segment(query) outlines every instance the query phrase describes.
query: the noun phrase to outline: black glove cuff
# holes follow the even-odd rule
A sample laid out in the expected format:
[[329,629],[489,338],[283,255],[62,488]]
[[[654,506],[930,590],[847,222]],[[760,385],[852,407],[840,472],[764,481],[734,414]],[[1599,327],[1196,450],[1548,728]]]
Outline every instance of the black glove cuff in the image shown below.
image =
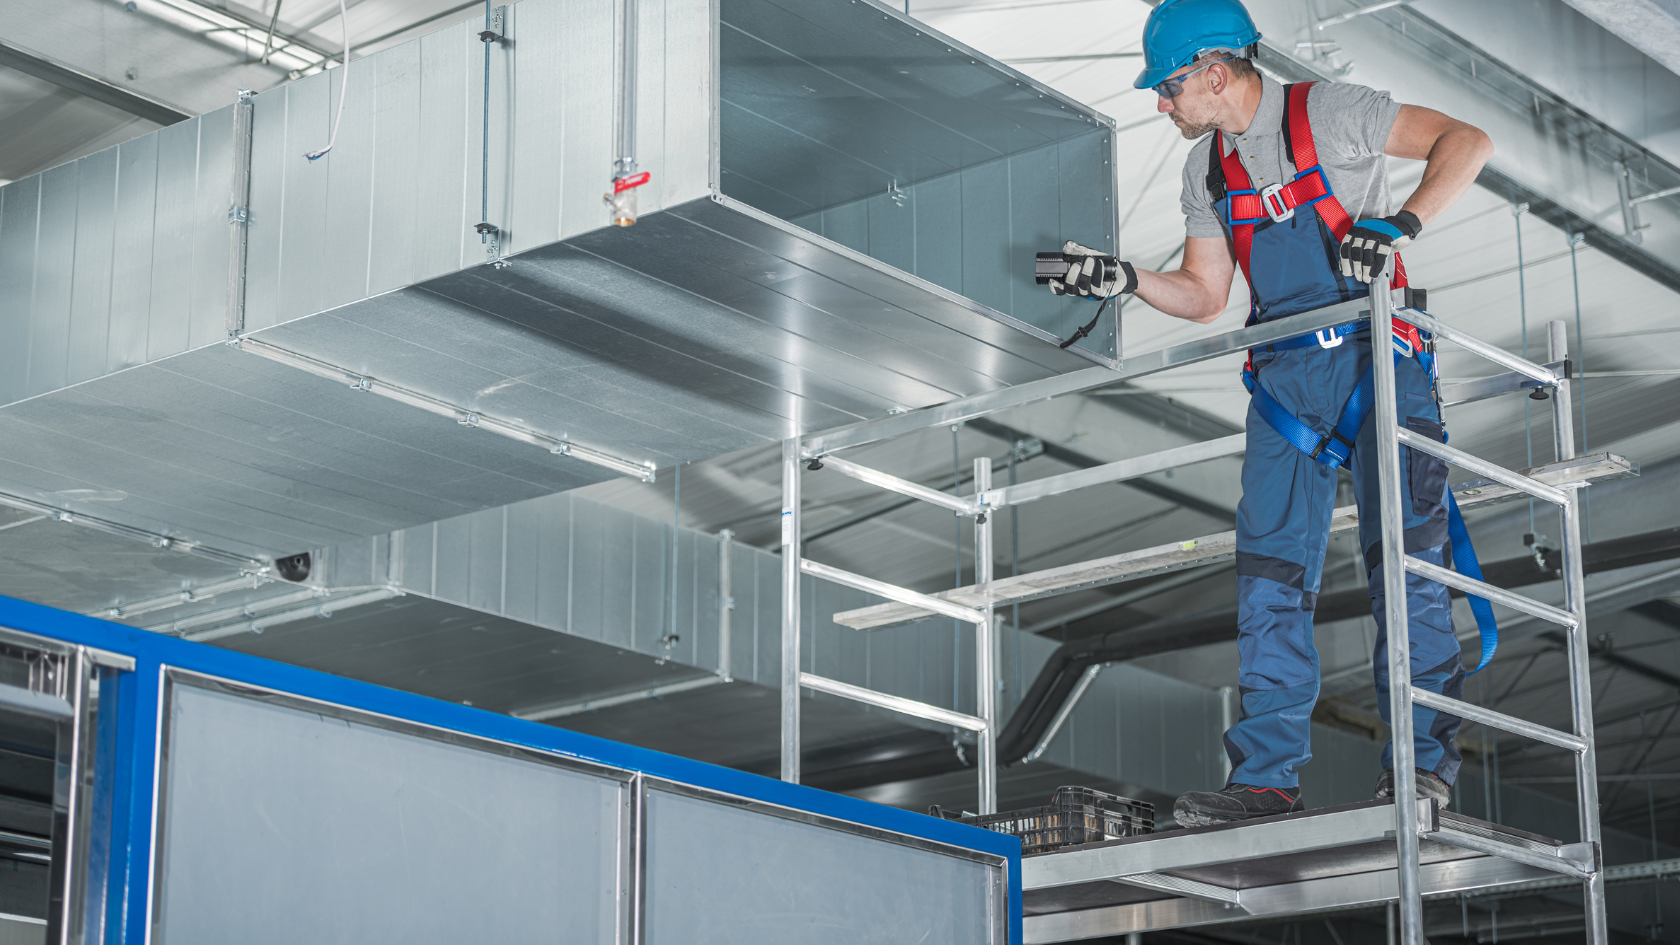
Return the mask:
[[1415,240],[1421,232],[1423,225],[1417,216],[1408,210],[1401,210],[1390,218],[1391,222],[1404,232],[1407,237]]
[[1122,260],[1117,261],[1125,276],[1124,284],[1117,294],[1123,295],[1133,293],[1138,287],[1138,281],[1134,267],[1129,262]]

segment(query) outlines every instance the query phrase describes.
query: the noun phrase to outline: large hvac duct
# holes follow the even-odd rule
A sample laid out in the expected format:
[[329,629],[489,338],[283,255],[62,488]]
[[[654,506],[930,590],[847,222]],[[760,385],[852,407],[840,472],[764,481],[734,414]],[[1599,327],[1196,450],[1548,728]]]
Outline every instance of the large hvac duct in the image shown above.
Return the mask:
[[[330,155],[308,162],[330,133],[343,70],[332,69],[0,189],[0,491],[249,554],[287,553],[408,526],[1053,375],[1117,355],[1112,322],[1073,352],[1055,346],[1089,311],[1032,287],[1032,253],[1066,238],[1111,247],[1114,234],[1113,134],[1110,121],[871,0],[639,0],[634,108],[640,222],[611,228],[606,202],[626,99],[618,85],[621,17],[611,0],[525,0],[476,19],[352,62],[343,128]],[[81,511],[77,495],[125,497]]]

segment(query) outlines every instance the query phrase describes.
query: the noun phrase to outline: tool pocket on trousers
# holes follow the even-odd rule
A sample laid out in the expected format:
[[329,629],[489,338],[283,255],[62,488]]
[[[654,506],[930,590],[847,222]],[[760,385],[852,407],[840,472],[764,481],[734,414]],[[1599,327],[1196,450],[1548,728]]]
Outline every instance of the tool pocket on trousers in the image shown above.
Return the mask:
[[[1425,518],[1435,518],[1444,509],[1448,473],[1447,464],[1441,459],[1414,449],[1408,449],[1408,473],[1414,515]],[[1431,419],[1414,417],[1406,420],[1408,430],[1439,442],[1444,442],[1443,425]]]

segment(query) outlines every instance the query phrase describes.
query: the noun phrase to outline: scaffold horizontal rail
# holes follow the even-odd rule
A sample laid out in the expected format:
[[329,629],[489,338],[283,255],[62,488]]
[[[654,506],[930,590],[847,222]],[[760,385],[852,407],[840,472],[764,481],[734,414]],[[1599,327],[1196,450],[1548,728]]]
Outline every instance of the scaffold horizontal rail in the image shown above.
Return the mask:
[[1413,690],[1413,702],[1464,719],[1523,736],[1577,753],[1585,751],[1588,743],[1580,737],[1456,699],[1418,688]]
[[803,459],[820,457],[846,449],[918,431],[970,420],[1008,409],[1129,380],[1231,354],[1370,316],[1368,303],[1359,299],[1126,358],[1120,368],[1096,367],[974,395],[888,417],[851,424],[807,437],[801,444]]
[[801,672],[800,683],[803,687],[907,715],[950,725],[970,731],[983,732],[987,726],[983,719],[907,698],[892,695],[824,677]]
[[[1443,407],[1457,406],[1520,390],[1531,390],[1548,385],[1521,373],[1511,372],[1487,377],[1440,381],[1440,392]],[[1564,374],[1568,361],[1557,361],[1543,366],[1559,374]]]
[[1242,454],[1245,450],[1246,434],[1235,434],[1230,436],[1192,444],[1142,456],[986,491],[980,494],[978,505],[982,510],[1013,506],[1097,485],[1122,481],[1219,458]]
[[1441,442],[1402,427],[1397,430],[1400,444],[1427,453],[1454,465],[1561,507],[1567,504],[1569,497],[1564,491],[1521,474],[1504,468]]
[[[972,585],[928,595],[934,599],[966,607],[1003,606],[1228,560],[1235,554],[1235,533],[1230,531],[996,580],[984,586]],[[1616,454],[1600,453],[1520,471],[1522,476],[1549,486],[1623,478],[1638,474],[1638,465]],[[859,630],[878,630],[918,620],[943,611],[904,602],[873,605],[834,614],[835,623]],[[1504,483],[1476,479],[1457,485],[1453,490],[1460,507],[1467,509],[1527,494]],[[1358,528],[1357,509],[1348,505],[1332,512],[1331,533]]]
[[1422,577],[1531,615],[1571,629],[1580,623],[1575,616],[1569,612],[1472,578],[1408,555],[1405,559],[1406,570]]
[[918,483],[836,457],[828,456],[821,459],[823,468],[828,468],[854,479],[965,515],[974,514],[977,510],[974,500],[936,490]]
[[1512,354],[1496,346],[1487,343],[1421,312],[1409,309],[1397,316],[1408,322],[1485,359],[1501,365],[1512,371],[1525,375],[1548,385],[1554,385],[1563,378],[1561,372]]
[[827,580],[893,600],[903,605],[916,607],[921,611],[941,614],[970,623],[979,624],[987,619],[981,611],[900,587],[807,559],[800,559],[800,570],[815,577]]

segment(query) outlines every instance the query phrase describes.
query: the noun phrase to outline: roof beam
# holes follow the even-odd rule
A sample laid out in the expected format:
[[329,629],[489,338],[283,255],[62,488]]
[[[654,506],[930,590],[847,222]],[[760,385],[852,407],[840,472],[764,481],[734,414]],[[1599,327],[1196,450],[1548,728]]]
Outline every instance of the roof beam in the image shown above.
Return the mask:
[[100,102],[159,125],[170,125],[193,117],[189,113],[171,105],[22,47],[0,41],[0,65],[45,81],[68,91]]
[[[0,6],[0,40],[37,58],[91,78],[109,88],[134,94],[128,104],[140,108],[142,100],[165,105],[172,112],[190,117],[232,104],[240,88],[261,92],[283,83],[297,63],[259,64],[261,35],[249,55],[239,40],[226,32],[212,33],[209,26],[158,0],[140,0],[134,12],[107,0],[8,0]],[[87,95],[97,87],[75,90]],[[58,85],[56,79],[30,72]]]

